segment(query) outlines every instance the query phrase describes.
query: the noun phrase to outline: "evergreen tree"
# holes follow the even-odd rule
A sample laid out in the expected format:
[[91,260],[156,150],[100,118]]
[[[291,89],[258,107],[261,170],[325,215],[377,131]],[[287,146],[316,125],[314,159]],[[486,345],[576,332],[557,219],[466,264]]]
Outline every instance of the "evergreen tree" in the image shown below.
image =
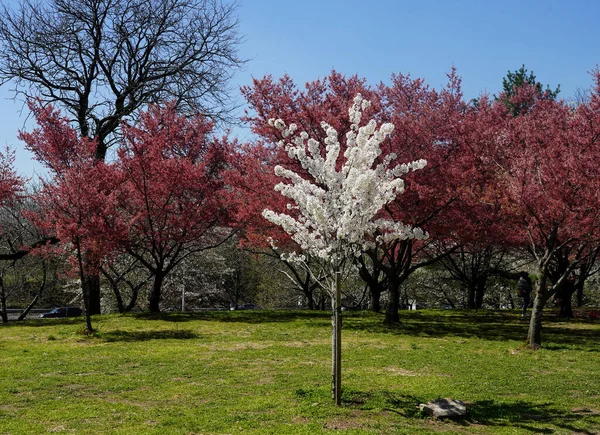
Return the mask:
[[[537,100],[542,99],[555,100],[560,91],[560,84],[552,91],[547,84],[545,90],[542,84],[538,81],[533,71],[528,72],[523,64],[520,69],[513,71],[515,72],[508,71],[506,76],[502,80],[502,85],[503,89],[499,97],[496,97],[497,100],[503,101],[512,114],[516,117],[531,110]],[[521,88],[530,87],[531,91],[527,98],[519,99],[515,101],[514,97]]]

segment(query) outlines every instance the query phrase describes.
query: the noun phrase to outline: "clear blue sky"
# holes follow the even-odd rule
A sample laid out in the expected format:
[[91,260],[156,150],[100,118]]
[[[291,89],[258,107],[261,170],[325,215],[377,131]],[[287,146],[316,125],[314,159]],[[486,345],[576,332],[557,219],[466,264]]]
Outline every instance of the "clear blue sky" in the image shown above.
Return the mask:
[[[434,88],[446,83],[446,74],[454,64],[463,79],[463,88],[466,98],[472,98],[484,91],[496,94],[507,71],[518,69],[523,63],[544,84],[561,85],[561,96],[568,99],[577,88],[588,88],[592,82],[588,72],[600,63],[600,1],[590,0],[551,1],[431,0],[410,1],[400,0],[239,0],[240,32],[246,39],[239,53],[249,61],[244,70],[236,75],[234,86],[249,84],[252,78],[270,74],[277,78],[287,73],[299,84],[325,76],[333,69],[349,75],[356,73],[374,84],[388,79],[393,72],[424,78]],[[28,155],[16,138],[17,130],[23,127],[27,113],[26,109],[20,114],[21,105],[6,99],[0,107],[0,144],[12,145],[18,152],[17,170],[30,177],[34,168]],[[0,97],[6,98],[10,96],[6,85],[0,89]],[[250,134],[242,130],[235,130],[244,139]]]

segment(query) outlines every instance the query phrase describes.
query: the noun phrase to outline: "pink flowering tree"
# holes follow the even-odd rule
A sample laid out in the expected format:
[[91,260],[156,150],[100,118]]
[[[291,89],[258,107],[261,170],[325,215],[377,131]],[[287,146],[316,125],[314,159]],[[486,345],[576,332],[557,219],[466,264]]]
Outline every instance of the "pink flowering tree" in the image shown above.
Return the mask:
[[[562,101],[540,99],[525,113],[513,116],[502,101],[490,103],[483,98],[476,114],[476,123],[472,124],[469,144],[473,150],[471,186],[481,186],[481,201],[498,205],[501,218],[488,227],[487,238],[498,241],[507,246],[519,244],[528,249],[534,260],[537,278],[533,291],[533,303],[527,340],[529,348],[538,349],[542,344],[543,308],[550,299],[562,293],[571,280],[574,272],[596,255],[595,251],[600,242],[600,205],[596,180],[600,178],[598,141],[600,137],[600,78],[596,76],[596,85],[589,102],[575,109]],[[514,96],[515,101],[531,100],[536,91],[533,86],[523,86]]]
[[14,163],[14,152],[7,148],[4,152],[0,152],[0,205],[4,205],[8,201],[14,199],[17,193],[21,191],[23,187],[23,180],[18,176],[13,167]]
[[[371,104],[358,93],[349,111],[350,130],[345,134],[346,150],[342,153],[337,130],[325,122],[320,123],[326,136],[324,144],[312,138],[305,131],[298,133],[296,124],[287,125],[280,119],[270,119],[269,124],[278,129],[284,138],[279,144],[303,169],[302,174],[280,166],[275,166],[275,174],[288,180],[275,185],[275,189],[291,201],[288,205],[289,213],[277,213],[271,210],[264,210],[263,215],[267,220],[282,227],[300,247],[303,252],[324,261],[330,272],[328,281],[332,299],[332,398],[338,406],[341,402],[341,279],[343,271],[353,262],[348,260],[374,247],[376,243],[399,239],[424,239],[428,236],[422,230],[405,225],[400,222],[378,218],[381,209],[404,191],[404,182],[401,177],[412,170],[422,169],[427,163],[422,159],[406,164],[393,164],[397,156],[392,153],[382,156],[380,144],[390,135],[395,127],[387,122],[378,128],[375,119],[359,128],[363,112]],[[302,261],[301,255],[297,260]]]
[[154,281],[149,297],[150,312],[159,312],[162,287],[166,278],[180,263],[193,254],[218,246],[230,238],[234,232],[232,218],[236,204],[227,183],[229,166],[228,161],[231,145],[224,139],[215,138],[212,133],[214,123],[200,114],[189,118],[176,112],[174,104],[163,107],[154,106],[141,116],[137,126],[123,126],[124,137],[117,152],[118,159],[114,164],[115,172],[121,181],[116,191],[118,212],[121,220],[126,223],[127,230],[121,233],[120,245],[148,271]]
[[[68,120],[50,106],[42,107],[32,104],[31,108],[39,126],[30,133],[20,132],[20,139],[24,141],[28,149],[34,153],[36,159],[47,167],[50,175],[42,184],[42,189],[36,196],[36,200],[40,206],[40,210],[30,215],[35,224],[48,238],[60,242],[52,248],[69,254],[74,275],[80,279],[86,317],[86,326],[89,333],[93,332],[90,314],[94,312],[92,305],[91,288],[95,287],[93,279],[98,273],[97,267],[102,259],[117,249],[116,234],[123,230],[123,223],[116,211],[115,190],[119,184],[119,180],[108,165],[95,158],[95,142],[87,138],[80,138],[77,133],[69,124]],[[40,245],[38,249],[49,250],[50,246]]]

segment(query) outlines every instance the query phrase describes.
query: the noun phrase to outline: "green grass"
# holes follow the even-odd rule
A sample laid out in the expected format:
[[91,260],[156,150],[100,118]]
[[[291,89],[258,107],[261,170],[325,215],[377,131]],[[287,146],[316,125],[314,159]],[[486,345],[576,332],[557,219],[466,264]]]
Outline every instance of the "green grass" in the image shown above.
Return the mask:
[[[253,311],[163,315],[159,320],[146,316],[97,316],[93,321],[99,332],[93,336],[84,337],[82,320],[38,320],[0,327],[0,434],[84,433],[89,434],[305,434],[336,432],[347,434],[511,434],[527,433],[600,434],[600,323],[583,320],[560,322],[548,317],[545,321],[544,348],[534,352],[521,347],[528,325],[514,312],[472,312],[448,310],[404,312],[399,327],[385,327],[382,316],[368,313],[345,313],[344,326],[343,406],[336,408],[330,400],[331,327],[329,313]],[[460,422],[430,420],[419,413],[416,405],[445,396],[469,403],[469,418]]]

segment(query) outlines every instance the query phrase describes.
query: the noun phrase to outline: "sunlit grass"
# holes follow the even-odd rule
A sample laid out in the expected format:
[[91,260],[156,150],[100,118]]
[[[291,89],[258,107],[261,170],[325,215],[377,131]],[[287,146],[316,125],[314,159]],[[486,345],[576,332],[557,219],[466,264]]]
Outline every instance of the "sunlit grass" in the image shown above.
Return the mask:
[[[102,316],[93,318],[99,333],[90,337],[84,337],[82,320],[38,320],[0,327],[0,434],[81,433],[104,434],[224,434],[236,433],[271,434],[312,434],[336,430],[342,433],[370,434],[409,433],[600,433],[600,322],[583,321],[561,322],[546,318],[543,350],[533,352],[522,347],[528,325],[514,312],[472,312],[448,310],[403,312],[401,326],[385,327],[382,316],[366,313],[346,313],[344,320],[343,407],[335,408],[330,398],[331,323],[328,313],[251,311],[164,315],[157,320],[147,316]],[[469,403],[469,418],[462,422],[434,421],[420,415],[416,405],[441,397],[451,397]]]

